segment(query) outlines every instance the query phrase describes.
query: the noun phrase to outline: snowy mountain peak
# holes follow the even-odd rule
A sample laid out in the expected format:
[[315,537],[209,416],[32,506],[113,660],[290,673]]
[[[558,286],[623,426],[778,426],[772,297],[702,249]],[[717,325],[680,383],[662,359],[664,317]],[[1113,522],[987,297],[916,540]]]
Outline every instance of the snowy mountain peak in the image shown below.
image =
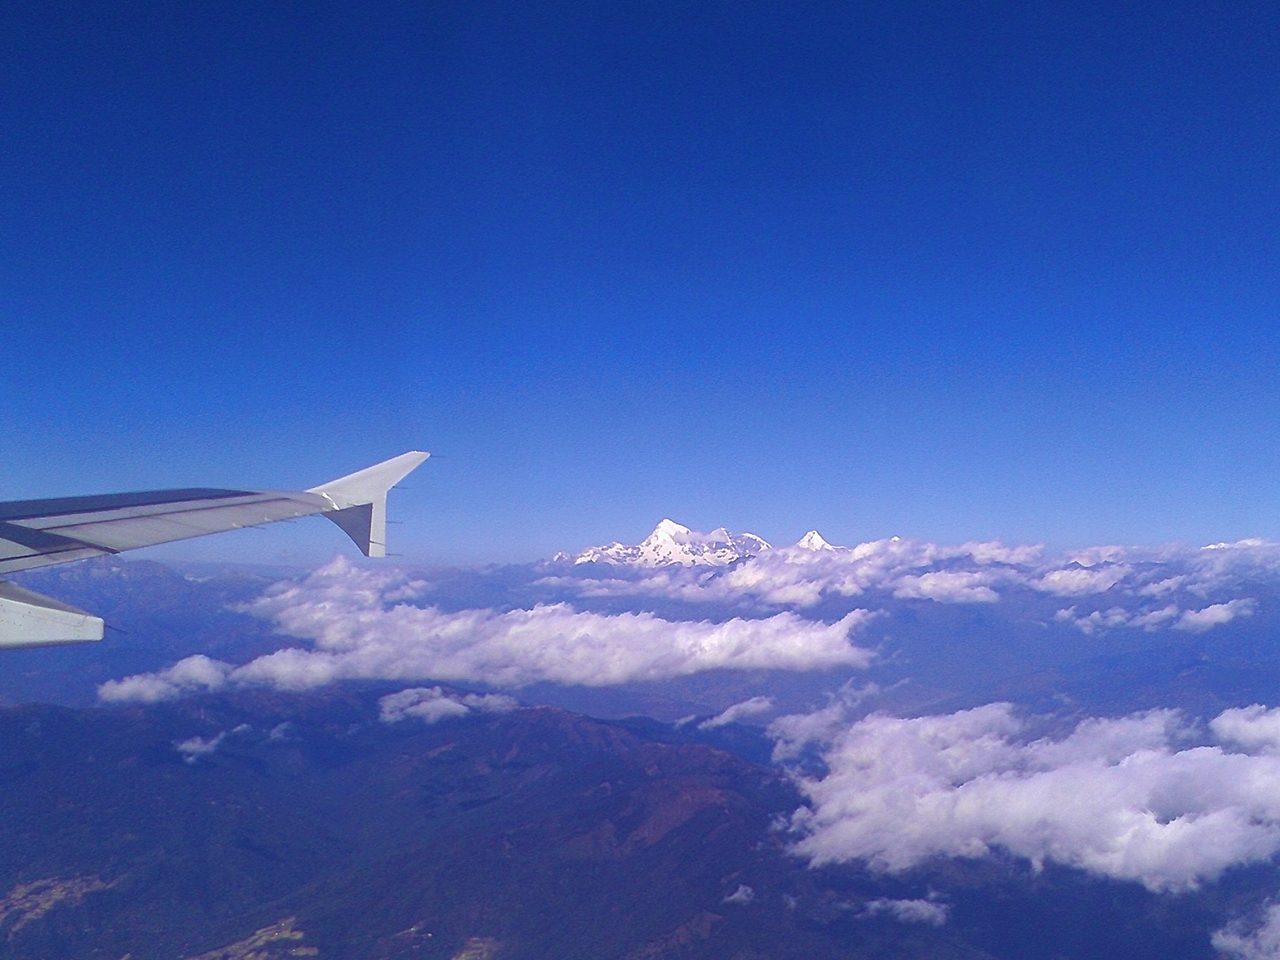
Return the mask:
[[836,549],[819,534],[817,530],[811,530],[802,537],[796,545],[797,547],[810,550],[821,551],[827,551]]
[[668,519],[662,519],[644,543],[667,541],[678,543],[688,543],[690,537],[694,535],[691,529]]
[[617,542],[604,546],[588,548],[574,558],[575,564],[595,562],[634,566],[724,566],[771,549],[769,543],[751,533],[733,534],[722,527],[707,533],[696,532],[669,519],[663,519],[650,535],[638,545],[625,545]]

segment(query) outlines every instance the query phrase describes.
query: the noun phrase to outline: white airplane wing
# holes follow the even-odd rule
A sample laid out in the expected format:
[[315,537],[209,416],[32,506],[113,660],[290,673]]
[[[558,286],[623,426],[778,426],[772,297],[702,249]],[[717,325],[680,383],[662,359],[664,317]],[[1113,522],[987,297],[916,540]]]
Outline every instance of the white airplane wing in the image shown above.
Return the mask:
[[[412,451],[307,491],[262,491],[215,489],[188,489],[0,503],[0,574],[24,570],[309,515],[325,515],[347,533],[367,557],[385,557],[387,491],[430,456],[423,452]],[[102,619],[0,580],[0,647],[27,646],[102,639]]]

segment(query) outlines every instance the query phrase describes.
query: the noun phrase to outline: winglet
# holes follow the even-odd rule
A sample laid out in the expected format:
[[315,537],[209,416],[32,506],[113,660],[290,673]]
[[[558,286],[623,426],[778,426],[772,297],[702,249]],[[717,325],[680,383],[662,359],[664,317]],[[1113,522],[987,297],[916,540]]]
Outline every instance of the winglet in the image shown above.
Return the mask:
[[346,532],[367,557],[382,557],[386,555],[386,497],[388,491],[429,457],[427,452],[411,451],[375,465],[310,489],[306,492],[324,497],[333,506],[323,514]]

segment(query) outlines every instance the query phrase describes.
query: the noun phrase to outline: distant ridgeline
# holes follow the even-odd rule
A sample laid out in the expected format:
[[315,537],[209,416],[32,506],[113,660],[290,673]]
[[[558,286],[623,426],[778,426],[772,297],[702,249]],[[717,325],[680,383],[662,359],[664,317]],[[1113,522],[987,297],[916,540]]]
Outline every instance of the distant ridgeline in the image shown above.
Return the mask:
[[576,564],[600,562],[614,564],[646,566],[660,566],[665,564],[723,566],[758,554],[770,548],[770,543],[751,533],[733,534],[722,527],[707,533],[699,533],[665,518],[644,541],[636,545],[626,545],[616,542],[605,546],[591,547],[572,557],[567,554],[557,554],[555,561],[570,560]]

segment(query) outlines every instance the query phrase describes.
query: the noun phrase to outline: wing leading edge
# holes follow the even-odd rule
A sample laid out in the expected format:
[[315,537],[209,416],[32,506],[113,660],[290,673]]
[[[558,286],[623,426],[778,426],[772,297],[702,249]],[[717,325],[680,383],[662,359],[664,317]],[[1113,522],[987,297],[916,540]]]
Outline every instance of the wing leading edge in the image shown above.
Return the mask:
[[[9,573],[310,515],[324,515],[346,532],[366,556],[385,557],[387,491],[430,456],[426,452],[412,451],[306,491],[257,491],[202,488],[0,503],[0,574]],[[102,639],[102,619],[0,580],[0,647],[26,646]]]

